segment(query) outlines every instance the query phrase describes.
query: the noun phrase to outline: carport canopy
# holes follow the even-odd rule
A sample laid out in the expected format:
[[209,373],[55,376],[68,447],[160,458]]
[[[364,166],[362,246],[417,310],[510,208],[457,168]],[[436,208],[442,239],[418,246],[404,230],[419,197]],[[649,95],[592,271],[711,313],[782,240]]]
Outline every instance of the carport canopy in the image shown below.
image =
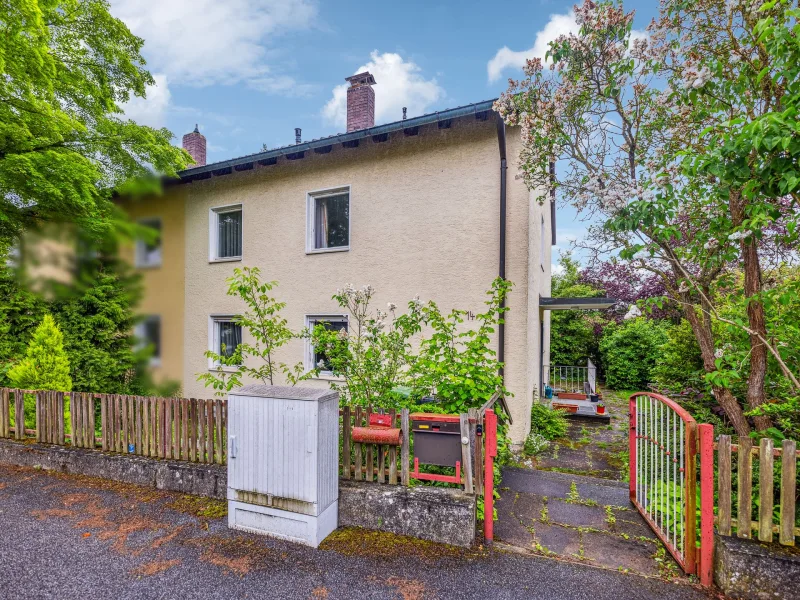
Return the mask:
[[545,310],[573,310],[577,309],[588,310],[602,310],[612,308],[618,301],[612,298],[564,298],[540,297],[540,309]]

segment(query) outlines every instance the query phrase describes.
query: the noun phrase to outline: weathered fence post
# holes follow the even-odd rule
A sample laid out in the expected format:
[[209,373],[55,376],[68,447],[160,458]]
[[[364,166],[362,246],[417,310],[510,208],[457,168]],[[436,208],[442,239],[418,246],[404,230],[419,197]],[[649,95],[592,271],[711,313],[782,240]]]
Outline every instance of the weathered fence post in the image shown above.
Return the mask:
[[718,443],[718,466],[719,470],[718,481],[719,505],[719,523],[718,528],[721,536],[731,536],[732,526],[732,466],[731,439],[729,435],[720,435]]
[[410,425],[409,418],[410,412],[408,408],[402,408],[401,413],[401,484],[408,487],[410,478],[409,468],[410,452]]
[[794,527],[796,500],[796,481],[797,467],[796,444],[795,440],[782,440],[781,492],[779,542],[783,545],[795,546],[794,537]]
[[738,490],[737,513],[737,536],[740,538],[751,538],[751,531],[752,491],[752,453],[751,455],[752,444],[751,439],[739,439],[738,454]]
[[763,437],[760,441],[759,454],[759,493],[760,497],[759,508],[759,519],[758,540],[764,542],[773,542],[772,522],[773,518],[773,452],[774,444],[772,439]]
[[699,440],[701,505],[700,544],[699,577],[702,585],[711,587],[712,581],[713,554],[714,542],[714,513],[713,509],[714,501],[714,430],[713,425],[707,424],[698,425]]

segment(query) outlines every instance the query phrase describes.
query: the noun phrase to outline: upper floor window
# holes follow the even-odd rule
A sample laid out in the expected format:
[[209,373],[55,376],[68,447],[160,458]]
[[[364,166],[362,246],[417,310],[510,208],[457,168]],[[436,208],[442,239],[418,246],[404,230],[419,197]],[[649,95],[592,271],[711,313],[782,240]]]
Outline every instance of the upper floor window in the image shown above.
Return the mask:
[[210,209],[210,261],[229,260],[240,260],[242,256],[243,237],[242,232],[242,204]]
[[135,251],[135,263],[137,267],[153,267],[160,266],[162,261],[162,247],[161,242],[162,224],[160,219],[156,218],[140,219],[139,224],[154,230],[157,232],[157,237],[149,241],[141,239],[137,240]]
[[318,252],[348,250],[350,243],[350,191],[349,187],[310,193],[308,197],[307,252]]
[[152,365],[156,366],[160,365],[161,357],[161,324],[159,315],[149,315],[136,325],[135,334],[139,347],[143,348],[147,347],[153,349],[150,357],[150,361]]

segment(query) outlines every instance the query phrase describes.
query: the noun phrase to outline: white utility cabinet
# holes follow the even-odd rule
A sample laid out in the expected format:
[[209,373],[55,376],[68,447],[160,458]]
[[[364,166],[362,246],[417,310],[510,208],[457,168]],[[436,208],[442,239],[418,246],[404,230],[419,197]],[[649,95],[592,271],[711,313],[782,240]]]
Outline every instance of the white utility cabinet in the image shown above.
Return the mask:
[[274,386],[255,384],[245,386],[229,394],[228,405],[228,466],[227,493],[229,512],[229,527],[294,541],[315,547],[338,526],[338,393],[328,389]]

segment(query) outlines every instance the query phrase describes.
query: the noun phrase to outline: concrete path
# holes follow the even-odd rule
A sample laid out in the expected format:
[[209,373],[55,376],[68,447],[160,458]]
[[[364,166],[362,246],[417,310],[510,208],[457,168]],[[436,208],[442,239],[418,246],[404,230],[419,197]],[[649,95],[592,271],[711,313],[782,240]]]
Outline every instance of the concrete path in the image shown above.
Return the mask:
[[606,406],[611,415],[611,423],[586,419],[572,419],[566,438],[553,443],[547,451],[522,463],[520,468],[504,468],[497,510],[499,522],[495,526],[496,537],[511,546],[541,555],[552,556],[624,572],[629,572],[675,580],[685,578],[677,565],[643,519],[629,503],[627,483],[623,481],[627,476],[627,400],[621,396],[606,392]]
[[[706,597],[699,588],[556,560],[501,551],[463,550],[390,535],[352,530],[339,531],[318,550],[227,529],[224,503],[101,480],[0,465],[0,588],[3,597],[77,599],[95,598],[136,599],[252,598],[309,599],[391,598],[408,600],[457,598],[502,600],[511,598],[612,600],[635,599],[693,599]],[[517,487],[527,486],[523,477]]]

